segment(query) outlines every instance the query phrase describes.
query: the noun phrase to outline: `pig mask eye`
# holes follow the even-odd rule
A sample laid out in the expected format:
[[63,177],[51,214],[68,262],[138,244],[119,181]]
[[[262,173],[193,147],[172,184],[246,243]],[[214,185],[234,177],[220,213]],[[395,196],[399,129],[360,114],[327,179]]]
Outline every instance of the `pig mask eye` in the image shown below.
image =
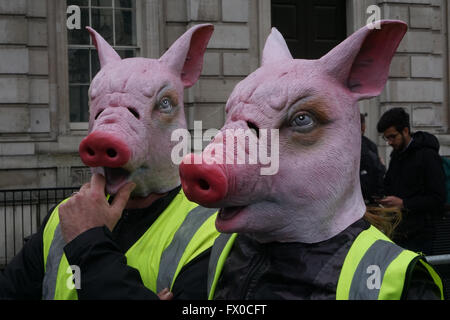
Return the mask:
[[95,116],[94,119],[97,120],[100,115],[104,110],[105,109],[100,109]]
[[172,102],[170,98],[166,97],[164,97],[159,103],[159,108],[160,112],[165,113],[171,113],[171,112],[173,108]]
[[316,124],[314,117],[306,113],[301,113],[296,115],[295,116],[291,122],[290,125],[293,129],[297,131],[302,133],[306,133],[310,131],[315,128]]

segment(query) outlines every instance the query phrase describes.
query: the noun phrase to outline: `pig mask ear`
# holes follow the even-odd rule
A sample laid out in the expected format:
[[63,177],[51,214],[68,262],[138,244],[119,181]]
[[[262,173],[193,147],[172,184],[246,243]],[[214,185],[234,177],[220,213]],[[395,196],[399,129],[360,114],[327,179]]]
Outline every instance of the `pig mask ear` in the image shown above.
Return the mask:
[[265,44],[263,52],[262,61],[262,65],[279,62],[283,60],[288,60],[286,59],[292,60],[293,58],[283,37],[279,31],[275,28],[272,28],[271,34],[269,36]]
[[117,53],[106,41],[103,37],[102,37],[93,29],[89,27],[86,27],[90,34],[92,39],[92,41],[98,52],[101,68],[102,68],[108,63],[121,60],[120,56]]
[[389,74],[390,64],[397,49],[407,30],[407,24],[401,21],[387,20],[379,21],[381,29],[371,29],[364,27],[352,35],[322,58],[320,59],[329,74],[337,79],[346,86],[354,95],[358,100],[370,98],[377,96],[381,93],[387,81]]
[[206,48],[214,30],[214,26],[210,24],[202,24],[193,27],[186,32],[178,39],[174,42],[168,50],[159,60],[161,62],[165,64],[177,75],[179,75],[185,88],[188,88],[194,85],[198,79],[201,73],[203,64],[203,58]]

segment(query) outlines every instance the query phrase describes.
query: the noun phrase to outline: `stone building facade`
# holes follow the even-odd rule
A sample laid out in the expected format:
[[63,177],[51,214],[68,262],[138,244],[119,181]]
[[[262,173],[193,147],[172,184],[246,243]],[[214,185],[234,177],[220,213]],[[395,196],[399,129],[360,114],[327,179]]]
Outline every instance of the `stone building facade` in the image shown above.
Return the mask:
[[[0,0],[0,92],[0,189],[78,186],[89,178],[89,172],[82,163],[77,152],[79,143],[87,131],[87,123],[71,122],[70,91],[71,82],[68,52],[72,48],[68,38],[67,25],[69,0]],[[215,31],[208,47],[202,75],[197,84],[185,92],[186,117],[192,130],[194,120],[203,121],[203,129],[220,128],[224,121],[224,105],[234,86],[260,65],[260,55],[271,26],[271,0],[133,0],[136,43],[134,47],[137,56],[157,58],[169,47],[172,42],[194,24],[207,22],[215,24]],[[367,135],[379,144],[381,153],[388,155],[386,145],[376,132],[376,122],[382,112],[388,108],[396,106],[406,107],[412,116],[413,130],[424,130],[437,134],[442,144],[441,155],[450,155],[449,114],[449,24],[450,10],[448,0],[346,0],[345,5],[347,30],[349,34],[366,24],[369,16],[366,9],[371,5],[378,5],[382,19],[400,19],[408,23],[410,28],[395,57],[386,89],[380,97],[361,103],[361,111],[368,113]],[[91,6],[95,0],[85,0]]]

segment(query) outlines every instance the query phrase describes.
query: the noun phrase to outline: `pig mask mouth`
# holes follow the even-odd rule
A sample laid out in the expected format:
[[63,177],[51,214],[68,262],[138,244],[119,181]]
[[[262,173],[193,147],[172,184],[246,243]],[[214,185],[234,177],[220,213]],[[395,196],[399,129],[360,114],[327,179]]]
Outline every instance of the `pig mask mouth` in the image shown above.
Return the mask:
[[131,181],[130,179],[131,173],[125,169],[123,168],[114,168],[104,167],[104,174],[106,181],[106,190],[108,194],[116,194],[127,182]]
[[247,206],[237,206],[233,207],[225,207],[220,209],[218,213],[218,219],[223,221],[227,221],[231,220],[242,212]]
[[[262,232],[259,228],[255,228],[253,221],[253,219],[256,219],[258,224],[262,221],[267,221],[267,216],[272,216],[276,215],[278,211],[278,207],[277,203],[268,199],[264,199],[264,200],[252,202],[248,204],[239,206],[225,206],[220,209],[217,216],[215,224],[217,231],[224,233],[235,233]],[[281,216],[270,224],[269,228],[278,228],[278,222],[282,220]],[[264,209],[270,206],[271,210]]]
[[246,206],[234,206],[232,207],[222,207],[218,212],[215,224],[216,225],[216,229],[220,232],[229,233],[227,232],[232,232],[233,227],[235,218],[239,218],[239,217],[244,210],[248,207]]

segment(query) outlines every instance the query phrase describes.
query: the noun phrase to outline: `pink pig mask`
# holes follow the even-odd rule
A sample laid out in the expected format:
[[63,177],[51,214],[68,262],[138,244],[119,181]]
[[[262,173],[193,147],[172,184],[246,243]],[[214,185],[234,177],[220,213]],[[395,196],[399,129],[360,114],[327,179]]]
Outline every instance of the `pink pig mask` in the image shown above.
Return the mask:
[[209,23],[192,27],[174,43],[160,59],[132,58],[122,60],[114,49],[95,31],[88,27],[94,43],[98,51],[101,69],[91,83],[89,94],[90,103],[89,134],[80,144],[79,151],[82,161],[91,168],[92,173],[98,173],[106,176],[106,193],[116,194],[121,187],[131,180],[136,186],[131,197],[146,197],[153,193],[164,193],[174,188],[180,184],[178,168],[171,160],[171,152],[173,145],[171,134],[174,129],[187,128],[183,106],[183,90],[195,84],[201,73],[204,53],[214,28]]
[[[361,141],[359,100],[375,97],[381,93],[388,78],[390,64],[397,48],[407,30],[407,25],[402,21],[381,21],[381,30],[364,27],[352,35],[319,60],[299,60],[293,59],[281,34],[274,27],[267,40],[263,53],[262,66],[237,85],[226,105],[227,117],[222,132],[228,129],[279,129],[279,171],[274,175],[266,176],[260,175],[260,165],[218,164],[210,160],[200,164],[193,159],[203,155],[188,155],[180,165],[180,171],[182,186],[188,198],[206,207],[221,207],[215,224],[219,231],[227,233],[245,233],[262,243],[273,241],[315,243],[330,239],[364,216],[366,209],[360,189],[359,170]],[[224,139],[225,134],[212,141],[202,154],[207,158],[212,152],[204,153],[209,147],[224,148],[227,143],[234,143]]]

